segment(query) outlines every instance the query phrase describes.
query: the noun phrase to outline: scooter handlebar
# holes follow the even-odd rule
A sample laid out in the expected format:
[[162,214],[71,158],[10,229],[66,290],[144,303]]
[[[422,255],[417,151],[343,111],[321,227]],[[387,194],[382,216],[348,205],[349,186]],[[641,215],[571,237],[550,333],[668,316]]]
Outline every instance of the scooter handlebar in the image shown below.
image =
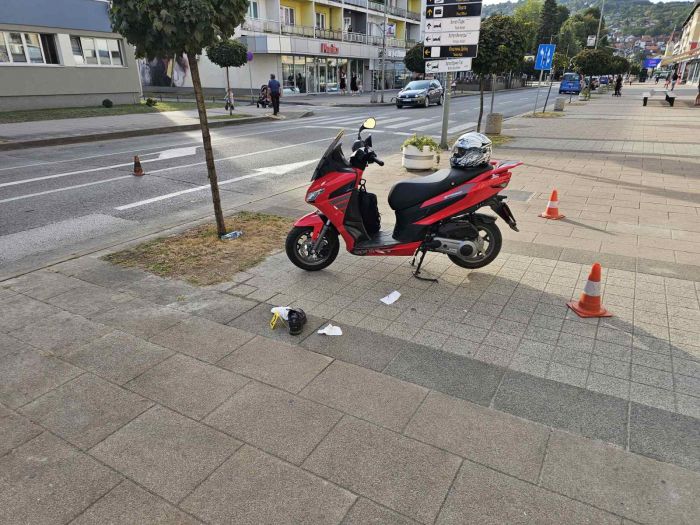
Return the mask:
[[384,166],[384,161],[382,161],[379,159],[375,157],[374,160],[374,162],[380,166]]

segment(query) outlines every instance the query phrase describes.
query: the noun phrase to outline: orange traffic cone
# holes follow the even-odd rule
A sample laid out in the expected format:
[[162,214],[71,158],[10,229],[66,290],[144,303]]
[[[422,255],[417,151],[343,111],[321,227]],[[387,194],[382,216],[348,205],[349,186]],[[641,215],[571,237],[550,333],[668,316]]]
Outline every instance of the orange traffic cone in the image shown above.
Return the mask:
[[554,189],[551,194],[550,199],[547,205],[546,211],[539,215],[539,217],[555,220],[561,219],[565,217],[563,214],[559,214],[558,205],[558,194],[556,189]]
[[600,296],[601,264],[596,262],[593,265],[579,302],[571,301],[566,305],[581,317],[587,318],[596,317],[609,317],[613,315],[603,307]]
[[144,171],[141,165],[140,160],[138,156],[134,156],[134,162],[133,175],[136,176],[143,176],[145,172]]

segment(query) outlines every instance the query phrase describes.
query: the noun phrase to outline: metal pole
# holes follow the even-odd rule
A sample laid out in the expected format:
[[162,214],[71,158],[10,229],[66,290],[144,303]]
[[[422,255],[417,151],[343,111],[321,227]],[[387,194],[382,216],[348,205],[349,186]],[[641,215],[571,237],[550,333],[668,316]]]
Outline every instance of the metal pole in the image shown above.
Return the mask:
[[452,72],[448,72],[446,86],[447,86],[446,95],[444,99],[443,107],[442,124],[441,137],[440,148],[444,150],[448,150],[448,139],[447,135],[449,119],[449,111],[451,95]]
[[540,74],[539,78],[538,87],[536,94],[536,98],[535,105],[533,109],[533,115],[535,114],[537,107],[538,100],[540,87],[541,81],[542,83],[543,70],[540,70]]
[[248,64],[249,73],[250,87],[251,104],[255,102],[255,99],[253,94],[252,79],[252,61],[249,61]]
[[546,113],[545,112],[547,106],[551,91],[553,80],[554,75],[553,72],[555,70],[550,70],[550,79],[549,88],[547,94],[546,100],[543,108],[542,113]]
[[597,49],[600,36],[600,34],[602,23],[604,8],[605,4],[605,0],[602,0],[599,22],[597,31],[596,35],[596,39],[594,47],[594,49]]
[[381,85],[381,89],[380,102],[384,103],[385,76],[386,49],[386,37],[388,18],[387,20],[388,0],[384,0],[384,21],[382,30],[383,34],[382,55],[382,64]]
[[491,89],[492,97],[491,95],[490,113],[493,114],[494,107],[495,91],[495,82],[494,75],[492,72],[491,77]]

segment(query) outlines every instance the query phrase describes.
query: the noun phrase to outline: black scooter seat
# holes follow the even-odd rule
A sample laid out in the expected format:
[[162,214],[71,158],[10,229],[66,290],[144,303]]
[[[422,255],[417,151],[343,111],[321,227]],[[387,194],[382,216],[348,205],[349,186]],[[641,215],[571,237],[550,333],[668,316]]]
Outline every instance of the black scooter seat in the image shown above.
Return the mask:
[[486,163],[476,168],[459,169],[455,168],[440,170],[429,176],[400,181],[393,186],[388,197],[388,202],[392,210],[401,210],[415,205],[447,191],[451,188],[464,183],[493,168],[491,164]]

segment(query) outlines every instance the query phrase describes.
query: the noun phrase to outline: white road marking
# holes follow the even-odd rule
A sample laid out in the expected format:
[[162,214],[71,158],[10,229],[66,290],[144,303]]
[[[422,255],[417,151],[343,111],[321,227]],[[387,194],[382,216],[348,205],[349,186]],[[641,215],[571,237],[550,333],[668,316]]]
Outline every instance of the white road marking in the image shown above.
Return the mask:
[[187,156],[195,155],[197,150],[196,146],[188,147],[173,149],[166,150],[159,153],[157,160],[162,160],[182,157]]
[[[421,119],[412,120],[410,124],[415,124],[423,122],[433,121],[435,119],[429,118],[425,118]],[[390,125],[391,126],[387,126],[386,125],[387,129],[392,129],[404,126],[407,123],[403,122],[402,123]]]
[[452,134],[467,130],[468,129],[476,126],[478,124],[475,122],[467,122],[462,124],[456,125],[452,127],[447,130],[448,134]]
[[[95,168],[91,168],[45,176],[9,182],[0,184],[0,188],[5,187],[25,184],[33,182],[46,180],[65,177],[75,175],[100,171],[129,166],[133,163],[130,162],[128,163],[123,163]],[[153,162],[159,159],[149,159],[147,160],[142,160],[141,163]]]
[[45,195],[60,192],[106,183],[133,177],[133,175],[126,175],[109,179],[76,185],[50,190],[29,194],[14,197],[0,200],[0,204]]
[[[298,162],[285,165],[260,168],[254,169],[255,173],[250,174],[225,180],[218,183],[221,186],[249,179],[271,173],[279,174],[283,174],[291,172],[317,161],[314,158],[313,160]],[[114,208],[119,211],[122,211],[173,198],[182,195],[204,190],[211,188],[208,184],[182,190],[140,201],[135,202]]]
[[421,131],[436,127],[437,126],[441,126],[442,122],[442,119],[438,117],[433,123],[421,126],[416,127],[412,127],[411,129],[417,131]]

